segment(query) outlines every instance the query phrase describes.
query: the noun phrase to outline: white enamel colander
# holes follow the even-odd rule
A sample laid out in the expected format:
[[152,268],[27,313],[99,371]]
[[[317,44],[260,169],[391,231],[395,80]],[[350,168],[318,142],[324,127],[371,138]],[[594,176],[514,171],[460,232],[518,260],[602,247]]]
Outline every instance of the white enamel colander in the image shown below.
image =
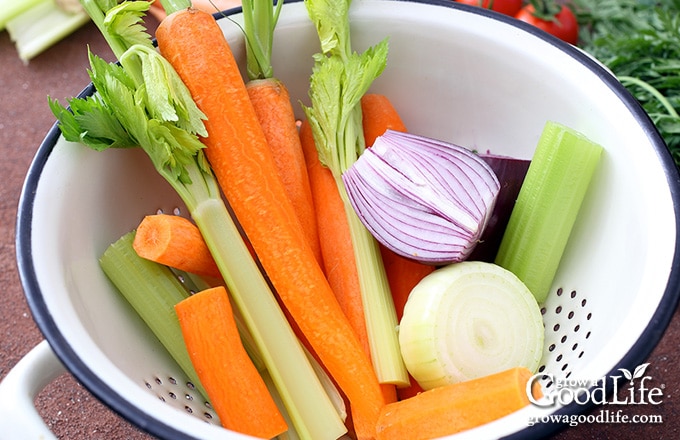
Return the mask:
[[[547,394],[555,387],[552,378],[606,379],[621,367],[631,371],[643,362],[661,337],[676,307],[679,292],[678,241],[678,175],[665,145],[643,110],[607,70],[582,52],[517,21],[480,9],[471,9],[449,1],[354,0],[351,11],[354,49],[360,51],[389,36],[390,50],[387,67],[372,89],[390,96],[410,131],[484,151],[529,159],[547,119],[569,125],[603,146],[606,150],[585,201],[543,312],[546,334],[541,381]],[[121,296],[112,287],[98,266],[98,258],[109,244],[136,226],[144,215],[159,211],[187,213],[177,196],[155,172],[141,151],[108,151],[100,153],[64,141],[53,127],[40,147],[27,176],[19,207],[16,244],[20,274],[30,309],[46,339],[15,367],[0,387],[0,433],[18,433],[8,438],[49,438],[50,432],[30,409],[35,393],[65,368],[101,401],[142,429],[160,438],[246,438],[218,427],[216,417]],[[313,55],[318,51],[318,38],[301,1],[284,5],[275,36],[274,73],[288,85],[295,104],[305,102]],[[528,425],[529,417],[586,412],[588,405],[569,403],[543,408],[534,405],[455,438],[542,437],[558,429],[552,424]],[[240,29],[231,19],[219,20],[238,58],[245,59]],[[241,20],[237,10],[232,10],[232,20]]]

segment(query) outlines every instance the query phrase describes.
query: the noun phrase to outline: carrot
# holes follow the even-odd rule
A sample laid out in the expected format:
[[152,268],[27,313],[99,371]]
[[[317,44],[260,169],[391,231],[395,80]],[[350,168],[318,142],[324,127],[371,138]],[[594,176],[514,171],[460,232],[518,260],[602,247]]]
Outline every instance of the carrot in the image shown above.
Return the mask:
[[222,285],[201,291],[176,304],[175,308],[185,342],[192,362],[223,427],[235,431],[261,438],[270,439],[288,430],[288,428],[265,383],[242,345],[226,289]]
[[386,95],[375,93],[367,93],[361,98],[362,118],[362,124],[364,132],[364,138],[367,146],[372,146],[378,136],[384,134],[387,129],[404,132],[408,131],[400,116]]
[[[479,426],[510,414],[528,405],[530,401],[526,393],[526,385],[532,374],[527,368],[519,367],[476,379],[431,389],[411,398],[385,406],[381,412],[378,428],[378,440],[410,440],[429,439],[453,434]],[[535,392],[540,395],[540,390]]]
[[199,275],[220,278],[220,272],[198,228],[189,220],[181,216],[164,214],[145,216],[138,226],[133,244],[134,249],[140,257],[174,268]]
[[307,170],[302,150],[294,113],[287,88],[282,82],[274,78],[269,78],[249,81],[247,85],[247,90],[256,114],[273,155],[277,170],[289,198],[301,223],[308,241],[318,261],[322,261],[317,224]]
[[[330,170],[322,165],[319,159],[311,128],[307,120],[303,120],[300,127],[300,138],[311,186],[317,220],[322,255],[328,281],[343,311],[360,341],[366,354],[370,359],[370,349],[359,280],[351,237],[344,206],[339,194],[335,180]],[[380,384],[386,403],[397,401],[396,387],[391,384]],[[359,413],[351,418],[355,426],[366,422]],[[354,407],[350,403],[350,411]]]
[[288,196],[291,201],[317,259],[321,263],[321,253],[310,186],[299,137],[297,123],[288,90],[283,82],[275,77],[272,63],[274,32],[283,1],[274,4],[271,0],[242,0],[242,7],[244,22],[243,27],[245,38],[247,83],[246,87],[254,109],[274,158],[278,172]]
[[319,159],[310,125],[307,120],[303,120],[301,125],[299,134],[313,194],[323,258],[327,278],[344,312],[363,346],[366,353],[370,353],[364,313],[358,275],[354,258],[353,249],[343,203],[340,197],[335,180],[330,170],[322,165]]
[[160,51],[177,71],[206,117],[205,125],[209,136],[205,140],[207,157],[224,193],[277,293],[329,373],[357,410],[374,422],[361,437],[374,438],[378,414],[385,403],[377,378],[370,361],[353,331],[307,241],[292,205],[286,194],[261,127],[251,103],[237,64],[220,28],[211,15],[194,9],[174,11],[158,27],[156,35]]
[[[196,8],[212,14],[225,10],[240,6],[241,4],[241,0],[193,0],[192,5]],[[160,23],[167,15],[159,0],[155,0],[151,4],[149,11],[150,14],[156,18]]]

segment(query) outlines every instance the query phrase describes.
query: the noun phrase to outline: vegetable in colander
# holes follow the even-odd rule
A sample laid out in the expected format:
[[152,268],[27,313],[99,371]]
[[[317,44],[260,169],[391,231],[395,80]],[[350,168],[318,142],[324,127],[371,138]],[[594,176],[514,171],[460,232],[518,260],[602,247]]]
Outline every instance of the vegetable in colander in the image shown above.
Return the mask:
[[352,51],[349,20],[349,7],[351,2],[347,0],[305,0],[308,14],[317,31],[321,45],[321,52],[315,55],[308,93],[312,106],[302,106],[312,130],[320,161],[331,170],[344,204],[349,225],[361,289],[373,365],[380,382],[404,385],[409,383],[408,376],[399,352],[396,330],[397,319],[378,245],[375,239],[358,218],[347,197],[342,175],[365,150],[360,100],[386,66],[388,50],[387,39],[383,39],[360,54]]
[[538,368],[543,351],[544,329],[541,312],[535,298],[523,283],[512,273],[492,263],[467,261],[451,264],[439,269],[424,278],[413,290],[406,304],[399,331],[399,339],[403,357],[409,371],[423,389],[427,390],[492,374],[514,367],[524,367],[533,372]]
[[489,166],[477,155],[465,148],[421,136],[388,130],[342,175],[349,199],[365,227],[387,248],[405,257],[434,264],[464,261],[479,241],[490,217],[500,189],[499,181]]
[[549,120],[545,125],[510,217],[496,257],[495,263],[511,271],[523,281],[534,295],[539,303],[543,303],[546,299],[582,203],[603,151],[602,147],[575,130]]

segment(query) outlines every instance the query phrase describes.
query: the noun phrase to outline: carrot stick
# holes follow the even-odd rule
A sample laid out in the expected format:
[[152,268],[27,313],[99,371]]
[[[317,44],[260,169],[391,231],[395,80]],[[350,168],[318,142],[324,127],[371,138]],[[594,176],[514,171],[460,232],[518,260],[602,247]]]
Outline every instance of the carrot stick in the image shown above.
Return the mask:
[[386,95],[375,93],[367,93],[361,98],[362,118],[362,124],[364,132],[364,138],[367,146],[372,146],[378,136],[384,134],[387,129],[404,132],[408,131],[400,116]]
[[479,426],[510,414],[528,405],[530,401],[526,393],[526,385],[532,374],[527,368],[519,367],[476,379],[431,389],[409,399],[386,405],[381,413],[378,428],[378,440],[412,440],[429,439],[453,434]]
[[[160,51],[176,69],[207,119],[206,154],[225,195],[259,258],[273,286],[327,370],[350,401],[356,411],[361,411],[368,420],[376,420],[385,403],[375,372],[358,339],[355,335],[305,237],[291,202],[287,198],[267,142],[255,113],[233,54],[221,30],[211,15],[192,9],[173,12],[159,25],[156,35]],[[361,437],[374,438],[376,422]]]
[[274,78],[251,80],[247,84],[247,90],[256,114],[273,155],[277,170],[289,198],[302,225],[304,232],[317,260],[322,262],[317,223],[308,176],[295,118],[288,91],[282,82]]
[[288,430],[287,424],[271,396],[265,383],[243,347],[233,314],[226,289],[221,286],[204,290],[191,296],[177,304],[175,308],[185,342],[193,364],[223,427],[235,431],[261,438],[270,439]]
[[199,275],[220,278],[220,272],[198,228],[189,220],[181,216],[164,214],[146,216],[138,225],[133,246],[139,256],[146,259],[174,268]]

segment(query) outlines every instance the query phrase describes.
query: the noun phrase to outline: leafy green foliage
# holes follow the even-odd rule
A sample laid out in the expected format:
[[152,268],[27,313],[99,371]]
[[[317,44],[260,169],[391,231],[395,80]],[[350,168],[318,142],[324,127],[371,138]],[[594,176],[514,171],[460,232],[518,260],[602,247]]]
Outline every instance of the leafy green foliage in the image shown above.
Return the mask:
[[165,176],[171,183],[191,184],[190,173],[194,167],[208,173],[208,166],[201,150],[205,147],[198,136],[208,136],[203,121],[205,115],[199,110],[186,87],[170,64],[153,47],[150,37],[139,23],[148,6],[148,2],[135,1],[118,4],[110,0],[84,1],[85,7],[110,44],[125,50],[119,54],[120,64],[108,62],[89,52],[90,67],[89,74],[96,91],[93,96],[69,99],[70,111],[54,100],[49,100],[50,107],[57,118],[65,139],[82,143],[89,147],[99,151],[109,148],[123,148],[139,146],[148,154],[158,172]]
[[363,139],[360,104],[361,97],[367,92],[371,84],[386,69],[388,46],[386,38],[360,54],[352,50],[348,17],[350,1],[312,0],[304,0],[310,18],[315,25],[321,44],[321,52],[314,55],[315,62],[311,76],[309,94],[312,106],[303,108],[313,130],[321,162],[332,170],[333,174],[337,177],[354,163],[365,147]]
[[580,46],[607,66],[618,77],[649,115],[664,139],[677,165],[680,166],[680,74],[680,0],[572,0],[581,26]]

